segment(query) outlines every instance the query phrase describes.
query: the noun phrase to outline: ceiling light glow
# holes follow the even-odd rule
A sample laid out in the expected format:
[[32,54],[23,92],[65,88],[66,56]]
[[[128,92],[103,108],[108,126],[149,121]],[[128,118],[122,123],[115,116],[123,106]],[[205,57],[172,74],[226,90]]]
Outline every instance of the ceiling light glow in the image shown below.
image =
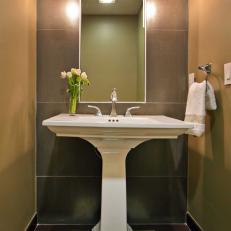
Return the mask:
[[99,3],[106,4],[110,4],[115,3],[115,0],[99,0]]
[[155,17],[157,12],[157,8],[154,2],[149,2],[147,3],[146,4],[146,18],[149,19],[153,18]]
[[67,17],[71,20],[70,21],[74,23],[76,21],[77,21],[79,13],[79,8],[77,3],[73,1],[71,1],[67,3],[66,8],[66,13]]

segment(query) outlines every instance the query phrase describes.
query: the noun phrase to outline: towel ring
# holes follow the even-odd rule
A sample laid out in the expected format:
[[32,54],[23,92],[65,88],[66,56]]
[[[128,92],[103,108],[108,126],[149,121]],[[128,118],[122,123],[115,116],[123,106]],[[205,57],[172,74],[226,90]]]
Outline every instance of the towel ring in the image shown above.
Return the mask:
[[209,75],[212,73],[212,63],[207,63],[209,64],[206,64],[198,66],[198,69],[204,73],[206,74],[206,80],[205,78],[206,82],[206,93],[208,88],[207,84]]
[[198,69],[204,73],[206,74],[206,81],[208,78],[208,74],[209,76],[212,72],[212,63],[208,63],[208,64],[198,66]]

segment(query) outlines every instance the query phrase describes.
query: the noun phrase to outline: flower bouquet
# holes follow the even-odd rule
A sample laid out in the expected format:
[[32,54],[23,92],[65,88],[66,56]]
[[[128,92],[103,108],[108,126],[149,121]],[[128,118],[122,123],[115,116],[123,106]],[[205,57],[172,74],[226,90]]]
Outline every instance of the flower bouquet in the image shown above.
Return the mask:
[[70,72],[64,72],[66,71],[61,72],[61,78],[67,80],[68,89],[67,90],[67,94],[68,92],[70,97],[69,100],[69,114],[72,115],[76,114],[77,110],[77,106],[80,99],[81,93],[83,92],[84,86],[89,85],[90,85],[90,81],[89,81],[86,73],[81,71],[80,69],[72,68]]

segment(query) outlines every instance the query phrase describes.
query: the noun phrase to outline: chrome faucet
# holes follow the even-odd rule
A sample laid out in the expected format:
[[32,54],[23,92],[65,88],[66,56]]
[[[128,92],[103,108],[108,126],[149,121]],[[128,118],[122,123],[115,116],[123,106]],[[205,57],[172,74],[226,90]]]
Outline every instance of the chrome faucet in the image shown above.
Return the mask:
[[88,108],[91,108],[96,110],[96,116],[103,116],[101,111],[99,107],[90,105],[88,105]]
[[131,117],[132,116],[131,111],[136,109],[140,109],[140,106],[134,106],[136,107],[131,107],[126,110],[125,117]]
[[118,101],[116,89],[115,87],[112,91],[111,96],[112,105],[112,109],[110,115],[112,117],[116,117],[117,116],[116,107],[116,102]]

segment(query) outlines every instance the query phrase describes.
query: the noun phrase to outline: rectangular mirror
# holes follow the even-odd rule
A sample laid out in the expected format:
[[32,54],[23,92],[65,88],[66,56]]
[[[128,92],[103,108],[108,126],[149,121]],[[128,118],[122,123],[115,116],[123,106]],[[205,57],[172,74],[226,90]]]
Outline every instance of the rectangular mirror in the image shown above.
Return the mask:
[[87,73],[91,84],[83,93],[80,101],[93,102],[106,102],[110,100],[110,95],[113,88],[117,89],[118,101],[135,102],[144,102],[146,97],[146,33],[144,15],[143,11],[144,7],[143,0],[82,0],[81,5],[81,13],[80,65],[82,69]]

